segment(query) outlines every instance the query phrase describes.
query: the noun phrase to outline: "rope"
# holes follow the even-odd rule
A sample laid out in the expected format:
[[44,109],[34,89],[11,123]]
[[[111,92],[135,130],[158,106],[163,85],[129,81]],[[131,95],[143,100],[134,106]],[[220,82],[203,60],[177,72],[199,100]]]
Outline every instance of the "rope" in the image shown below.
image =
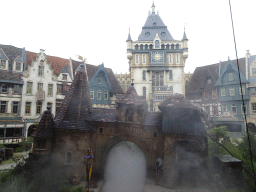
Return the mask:
[[252,154],[250,138],[249,137],[248,128],[246,112],[245,108],[245,104],[243,95],[241,79],[239,63],[238,61],[237,50],[235,36],[233,21],[232,15],[231,4],[230,0],[229,1],[229,2],[231,18],[233,33],[235,49],[237,61],[238,70],[240,84],[240,88],[242,95],[241,93],[242,97],[243,107],[244,116],[246,125],[247,139],[248,137],[249,147],[250,157],[252,165],[253,174],[254,178],[255,186],[256,188],[256,181],[254,167]]

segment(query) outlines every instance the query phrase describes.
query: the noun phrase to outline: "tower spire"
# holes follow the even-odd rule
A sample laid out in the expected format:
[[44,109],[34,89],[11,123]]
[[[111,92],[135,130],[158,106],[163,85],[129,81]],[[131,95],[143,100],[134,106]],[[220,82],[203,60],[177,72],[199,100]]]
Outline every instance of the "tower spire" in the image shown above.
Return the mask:
[[130,26],[129,28],[129,32],[127,41],[131,41],[132,39],[131,40],[130,30]]
[[155,14],[155,9],[154,0],[153,0],[152,7],[152,14]]
[[188,40],[186,34],[185,29],[185,25],[184,28],[183,40]]

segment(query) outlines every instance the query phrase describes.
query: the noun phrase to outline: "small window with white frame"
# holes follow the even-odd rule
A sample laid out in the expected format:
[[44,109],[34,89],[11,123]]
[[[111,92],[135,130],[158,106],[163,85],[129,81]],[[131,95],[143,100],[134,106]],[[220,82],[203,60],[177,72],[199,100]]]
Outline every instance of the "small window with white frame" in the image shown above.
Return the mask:
[[18,62],[16,62],[15,67],[15,71],[21,72],[22,70],[22,65],[23,67],[22,63]]
[[99,75],[98,80],[98,84],[102,84],[102,79]]
[[221,88],[220,90],[222,98],[224,96],[226,96],[226,92],[225,88]]
[[93,99],[94,99],[94,89],[90,89],[90,98]]
[[222,111],[225,112],[227,112],[227,105],[225,103],[222,107]]
[[242,94],[243,93],[244,96],[245,94],[245,88],[246,87],[242,86],[242,92],[241,94],[241,87],[239,85],[239,92],[241,96]]
[[44,66],[38,66],[38,76],[43,76],[44,74]]
[[169,63],[172,64],[173,62],[173,58],[171,52],[169,55]]
[[0,59],[0,69],[7,69],[8,64],[8,60],[2,59]]
[[237,111],[236,104],[231,104],[231,108],[232,114],[236,115],[237,113]]
[[48,96],[53,96],[53,84],[48,84]]
[[1,93],[8,93],[8,85],[6,84],[2,84],[1,87]]
[[250,95],[252,96],[256,96],[256,88],[254,87],[252,88],[250,88]]
[[233,87],[229,87],[229,92],[230,96],[235,96],[235,88]]
[[180,55],[178,54],[176,54],[176,61],[178,65],[180,62]]
[[256,114],[256,103],[251,103],[252,110],[252,114]]
[[101,90],[98,90],[98,100],[101,100]]
[[228,77],[229,81],[233,81],[233,73],[228,73]]
[[7,111],[8,102],[6,101],[0,101],[0,105],[1,103],[0,108],[0,113],[6,113]]
[[108,100],[108,91],[104,91],[104,100]]
[[135,63],[138,64],[139,62],[139,55],[135,55]]
[[142,56],[142,60],[143,64],[146,64],[146,55],[144,53]]

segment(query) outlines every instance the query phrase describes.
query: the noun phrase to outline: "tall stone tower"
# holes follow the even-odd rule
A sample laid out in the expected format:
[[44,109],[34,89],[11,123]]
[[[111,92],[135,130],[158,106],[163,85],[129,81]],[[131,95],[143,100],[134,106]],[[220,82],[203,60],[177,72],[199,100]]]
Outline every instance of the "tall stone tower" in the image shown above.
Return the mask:
[[184,30],[183,39],[181,40],[174,40],[174,39],[163,22],[159,15],[155,13],[155,6],[153,2],[152,8],[152,12],[150,12],[139,36],[137,41],[133,41],[129,32],[127,43],[127,57],[129,61],[129,66],[131,78],[138,93],[138,95],[145,96],[147,101],[149,110],[154,111],[158,111],[158,105],[167,97],[176,93],[185,94],[185,74],[184,72],[185,62],[188,57],[188,39]]

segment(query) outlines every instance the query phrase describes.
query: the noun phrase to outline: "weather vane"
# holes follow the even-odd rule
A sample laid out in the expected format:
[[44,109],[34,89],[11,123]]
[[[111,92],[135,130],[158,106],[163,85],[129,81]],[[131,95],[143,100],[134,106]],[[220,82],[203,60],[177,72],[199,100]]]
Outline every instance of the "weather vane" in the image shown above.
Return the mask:
[[82,57],[81,55],[76,55],[76,56],[78,59],[84,61],[85,63],[87,59]]

